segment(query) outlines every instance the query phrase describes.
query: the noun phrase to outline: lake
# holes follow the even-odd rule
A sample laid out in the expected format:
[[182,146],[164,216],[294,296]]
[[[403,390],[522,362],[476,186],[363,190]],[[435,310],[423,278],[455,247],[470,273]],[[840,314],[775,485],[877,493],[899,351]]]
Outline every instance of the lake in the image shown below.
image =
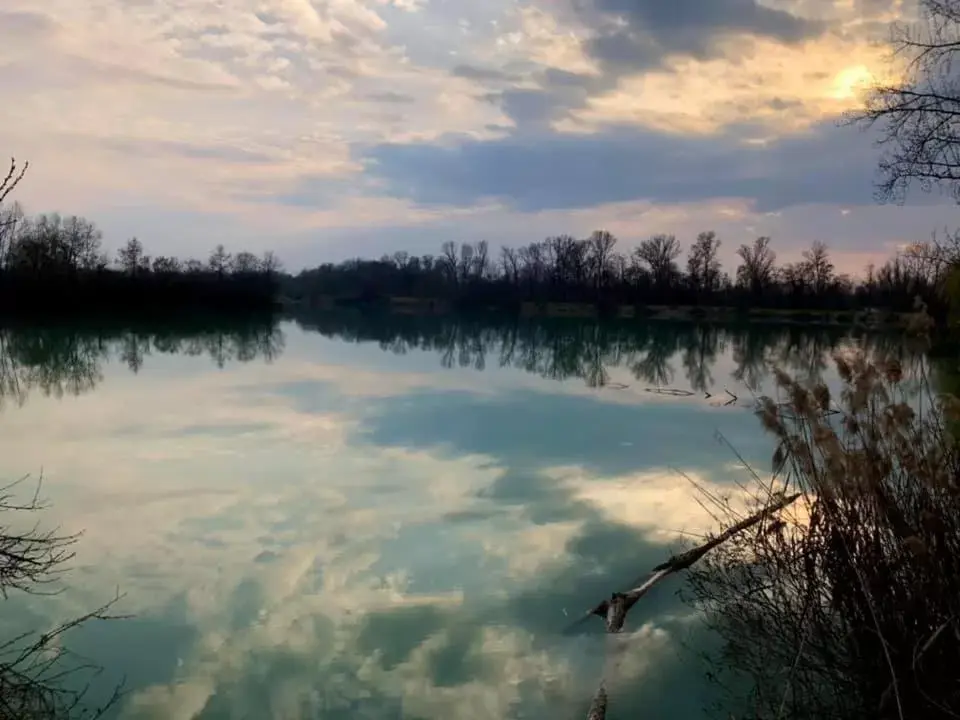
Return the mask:
[[[753,325],[723,328],[661,322],[456,322],[445,318],[332,314],[280,322],[143,328],[19,328],[0,331],[0,478],[41,474],[48,506],[36,520],[82,533],[59,596],[6,600],[0,630],[47,629],[123,593],[114,610],[133,617],[90,624],[66,635],[69,648],[105,669],[92,686],[96,697],[124,678],[126,694],[111,713],[119,718],[583,718],[604,667],[605,638],[599,617],[571,630],[578,616],[716,525],[702,505],[703,492],[734,492],[749,476],[736,454],[767,474],[773,447],[751,411],[756,393],[771,391],[770,367],[835,383],[828,353],[858,341],[874,349],[897,349],[898,339],[880,335],[853,338],[845,329]],[[681,577],[657,586],[630,614],[610,693],[610,718],[701,718],[711,698],[698,653],[709,644],[696,616],[680,597]]]

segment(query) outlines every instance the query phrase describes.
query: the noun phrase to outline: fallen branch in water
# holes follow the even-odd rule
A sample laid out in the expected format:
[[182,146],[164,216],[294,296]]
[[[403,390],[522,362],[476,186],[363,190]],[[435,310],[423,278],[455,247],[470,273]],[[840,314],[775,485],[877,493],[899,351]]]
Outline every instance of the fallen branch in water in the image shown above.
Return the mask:
[[682,397],[690,397],[696,394],[694,392],[687,390],[671,388],[646,388],[647,392],[663,395]]
[[[640,585],[625,592],[613,592],[609,600],[604,600],[573,624],[577,625],[594,615],[604,618],[608,635],[621,633],[628,612],[653,586],[667,576],[689,568],[709,552],[736,535],[756,525],[765,519],[787,507],[800,497],[800,492],[789,495],[785,495],[753,514],[731,526],[705,543],[673,556],[663,563],[653,568],[648,578]],[[587,716],[587,720],[605,720],[607,705],[606,678],[607,674],[605,670]]]

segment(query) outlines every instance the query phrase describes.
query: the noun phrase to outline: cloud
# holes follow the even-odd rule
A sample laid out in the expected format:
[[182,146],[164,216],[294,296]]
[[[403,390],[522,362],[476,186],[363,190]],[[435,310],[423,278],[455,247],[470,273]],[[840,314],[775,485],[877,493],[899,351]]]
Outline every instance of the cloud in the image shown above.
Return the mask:
[[[49,167],[68,145],[82,145],[100,157],[97,175],[85,179],[89,191],[108,205],[111,191],[121,186],[157,201],[159,183],[169,184],[178,174],[179,202],[206,209],[257,212],[232,199],[240,185],[251,182],[272,183],[274,188],[301,176],[322,174],[351,175],[348,141],[409,135],[423,140],[438,132],[478,130],[501,119],[501,114],[483,100],[470,98],[467,81],[445,70],[406,66],[404,49],[387,38],[387,26],[380,14],[410,14],[415,5],[340,3],[316,8],[305,0],[272,0],[266,4],[242,3],[228,13],[212,13],[195,4],[161,0],[143,3],[135,9],[107,0],[81,5],[64,2],[47,3],[42,14],[19,13],[0,30],[5,37],[26,24],[37,42],[4,45],[10,61],[1,72],[0,84],[21,89],[5,124],[3,139],[22,157],[29,157],[49,174],[63,171]],[[173,152],[163,155],[162,167],[146,168],[150,159],[130,150],[140,147],[160,148],[166,143]],[[230,170],[221,165],[226,147],[231,147]],[[233,159],[238,155],[255,161],[239,168]]]
[[788,11],[763,5],[754,0],[719,0],[710,3],[699,0],[682,0],[668,4],[650,0],[595,0],[585,4],[592,12],[617,21],[606,23],[589,45],[591,55],[605,64],[637,70],[655,66],[671,55],[686,55],[703,58],[723,53],[718,41],[727,35],[749,35],[767,37],[786,43],[792,43],[819,34],[824,28],[822,23],[795,15]]
[[22,11],[0,11],[0,22],[9,35],[22,39],[35,40],[50,36],[56,30],[56,24],[48,17],[41,13]]
[[486,140],[465,139],[446,146],[433,144],[385,144],[366,150],[367,172],[386,182],[386,191],[425,204],[468,206],[484,201],[498,201],[522,211],[580,208],[632,200],[671,203],[701,201],[717,197],[748,199],[762,213],[793,205],[819,203],[862,204],[870,202],[872,186],[869,139],[853,129],[841,129],[826,124],[803,135],[761,144],[744,143],[744,134],[692,139],[659,132],[624,129],[591,135],[554,135]]
[[780,137],[802,132],[859,106],[862,91],[874,81],[890,77],[888,51],[882,46],[865,43],[862,38],[827,35],[788,45],[763,37],[746,37],[730,43],[728,54],[710,58],[679,57],[647,72],[625,75],[612,87],[592,95],[579,107],[573,108],[560,128],[579,133],[604,124],[631,124],[681,135],[721,135],[726,129],[746,123],[758,128],[757,137]]
[[[184,0],[94,0],[90,2],[9,0],[0,23],[0,87],[7,107],[0,144],[33,165],[18,195],[30,211],[56,210],[87,215],[102,223],[112,248],[137,233],[160,255],[216,236],[230,245],[284,251],[290,265],[341,257],[349,242],[394,251],[401,240],[432,252],[451,232],[462,231],[513,244],[527,227],[551,224],[550,233],[572,230],[625,206],[674,221],[678,231],[695,223],[702,208],[736,204],[755,221],[766,213],[792,209],[807,217],[856,207],[861,224],[888,214],[870,208],[877,153],[864,138],[834,127],[838,115],[857,106],[865,83],[897,74],[881,43],[893,22],[909,12],[894,0],[843,2],[831,0],[686,0],[672,4],[611,0],[458,3],[373,0],[241,0],[225,9]],[[836,225],[838,246],[862,242],[846,233],[849,226]],[[874,232],[888,235],[886,224],[874,220]],[[932,228],[921,222],[915,233],[924,238]],[[790,244],[802,231],[787,228]]]
[[473,65],[461,64],[454,67],[451,71],[454,76],[481,82],[490,81],[506,82],[519,80],[518,76],[512,75],[503,71],[491,68],[478,67]]

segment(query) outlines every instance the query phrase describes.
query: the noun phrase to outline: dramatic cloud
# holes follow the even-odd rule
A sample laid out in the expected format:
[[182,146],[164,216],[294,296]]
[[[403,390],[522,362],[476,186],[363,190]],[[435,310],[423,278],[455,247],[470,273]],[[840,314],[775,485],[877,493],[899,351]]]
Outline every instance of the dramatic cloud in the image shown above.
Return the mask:
[[692,0],[664,3],[653,0],[594,0],[593,9],[606,18],[614,18],[616,22],[602,24],[600,33],[588,43],[591,55],[606,64],[640,70],[656,65],[668,56],[683,55],[701,58],[724,54],[719,42],[729,35],[751,35],[767,37],[786,43],[793,43],[820,33],[823,29],[822,23],[797,16],[786,10],[772,8],[751,0],[720,0],[708,3]]
[[[0,144],[33,166],[18,196],[30,210],[86,214],[101,223],[113,247],[135,232],[156,252],[201,252],[216,240],[257,250],[273,247],[292,265],[342,257],[366,248],[390,251],[428,237],[433,246],[406,249],[429,252],[455,228],[458,238],[527,243],[526,228],[543,227],[546,233],[579,232],[588,217],[597,226],[612,227],[623,213],[672,218],[678,235],[722,206],[735,208],[742,222],[729,228],[737,244],[774,212],[823,225],[823,238],[845,252],[863,255],[903,240],[904,230],[919,240],[944,223],[903,208],[897,222],[871,202],[877,152],[869,136],[836,126],[840,115],[858,106],[865,85],[897,72],[882,43],[894,21],[911,19],[897,0],[578,0],[471,3],[449,0],[242,0],[226,8],[190,0],[8,1],[0,13],[0,86],[6,109]],[[651,230],[636,224],[620,234],[630,246]],[[803,233],[781,227],[782,242],[793,252]],[[855,225],[841,209],[862,218]]]
[[369,150],[370,168],[388,182],[388,192],[422,203],[464,206],[483,201],[496,201],[523,211],[588,207],[608,203],[642,199],[666,203],[702,201],[718,197],[744,197],[752,199],[759,212],[775,211],[792,205],[817,203],[866,204],[871,198],[870,142],[854,130],[826,127],[766,144],[742,144],[734,137],[687,138],[618,128],[598,135],[556,135],[540,138],[510,138],[490,141],[464,140],[451,147],[434,144],[388,144]]

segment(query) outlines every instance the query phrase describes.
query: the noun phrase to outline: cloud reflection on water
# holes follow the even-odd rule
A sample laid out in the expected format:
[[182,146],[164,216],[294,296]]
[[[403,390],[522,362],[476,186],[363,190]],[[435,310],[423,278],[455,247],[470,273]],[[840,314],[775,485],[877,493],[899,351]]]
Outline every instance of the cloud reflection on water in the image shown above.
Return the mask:
[[[765,461],[769,450],[749,411],[585,387],[579,377],[563,383],[509,368],[487,371],[438,368],[433,353],[410,353],[397,371],[373,344],[346,347],[287,326],[288,351],[268,366],[255,362],[214,367],[202,358],[148,357],[136,375],[109,361],[96,391],[60,401],[40,396],[2,416],[8,425],[0,436],[0,471],[9,476],[44,466],[53,518],[70,530],[85,530],[69,593],[43,606],[53,620],[103,600],[105,588],[120,585],[135,623],[77,633],[78,649],[95,659],[109,645],[110,677],[127,667],[135,683],[121,715],[135,718],[328,717],[566,717],[588,703],[601,663],[602,635],[561,632],[582,609],[664,559],[685,532],[700,533],[712,526],[692,487],[671,468],[679,469],[714,491],[735,491],[731,452],[713,439],[718,428],[750,459]],[[703,644],[697,625],[674,597],[675,582],[649,595],[626,641],[614,694],[619,713],[643,706],[650,717],[696,717],[704,698],[695,689],[701,670],[680,647]],[[716,367],[733,362],[725,349]]]

